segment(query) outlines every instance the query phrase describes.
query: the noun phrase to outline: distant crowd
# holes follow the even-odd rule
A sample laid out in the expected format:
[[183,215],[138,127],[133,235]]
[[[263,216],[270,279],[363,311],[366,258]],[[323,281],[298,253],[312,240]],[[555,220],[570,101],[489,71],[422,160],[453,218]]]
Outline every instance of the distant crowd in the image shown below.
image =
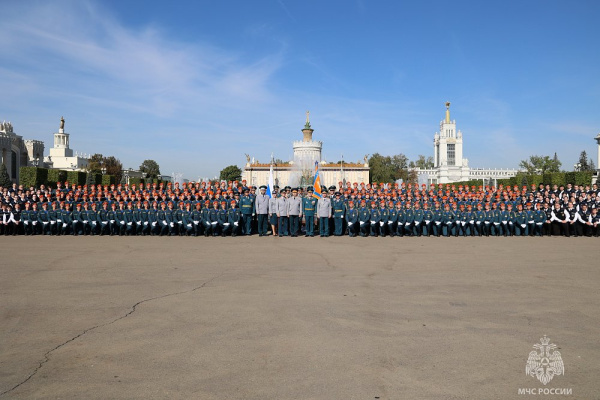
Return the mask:
[[348,236],[352,237],[459,236],[532,236],[597,237],[600,233],[600,192],[597,185],[537,185],[518,187],[468,186],[447,184],[417,185],[340,183],[336,186],[313,188],[250,186],[245,181],[226,182],[210,182],[140,185],[81,186],[58,183],[56,188],[13,186],[0,189],[0,234],[10,235],[171,236],[236,236],[257,234],[261,236]]

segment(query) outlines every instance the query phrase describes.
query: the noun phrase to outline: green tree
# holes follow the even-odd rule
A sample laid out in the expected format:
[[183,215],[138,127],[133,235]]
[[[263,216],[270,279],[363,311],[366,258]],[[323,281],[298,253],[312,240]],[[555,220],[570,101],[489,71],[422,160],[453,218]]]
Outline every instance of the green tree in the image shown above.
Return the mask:
[[12,182],[9,175],[7,171],[6,165],[2,163],[1,165],[0,163],[0,187],[8,188],[12,187]]
[[241,169],[237,166],[235,165],[231,165],[224,168],[224,169],[220,171],[220,180],[231,181],[237,181],[241,180],[242,173]]
[[529,160],[522,160],[519,165],[519,166],[525,170],[528,175],[542,174],[552,172],[560,172],[560,168],[562,164],[555,153],[553,160],[548,156],[540,156],[534,155],[530,156]]
[[579,171],[595,171],[595,166],[593,160],[589,159],[588,159],[586,151],[585,150],[581,152],[578,163],[579,165]]
[[394,175],[394,180],[388,183],[394,182],[399,179],[404,179],[402,180],[407,181],[409,177],[408,162],[408,158],[403,154],[401,153],[391,157],[392,166],[395,172]]
[[160,170],[159,166],[157,162],[153,160],[146,160],[140,165],[139,169],[142,173],[146,173],[146,178],[157,179],[160,175]]
[[104,156],[101,154],[97,153],[93,155],[88,159],[87,171],[90,173],[101,173],[104,166]]
[[113,156],[104,158],[103,165],[106,170],[106,174],[115,176],[115,180],[117,183],[121,181],[123,175],[122,170],[123,169],[122,164],[118,159]]
[[400,154],[393,156],[383,156],[378,153],[374,153],[369,159],[369,165],[371,182],[386,183],[392,183],[401,178],[406,180],[408,176],[408,160],[406,156],[402,154]]
[[560,172],[560,168],[562,164],[559,160],[557,156],[557,154],[555,151],[554,156],[552,162],[548,171],[549,172]]
[[423,155],[419,155],[417,160],[414,162],[410,161],[410,168],[430,169],[434,167],[433,157],[432,156],[426,157]]

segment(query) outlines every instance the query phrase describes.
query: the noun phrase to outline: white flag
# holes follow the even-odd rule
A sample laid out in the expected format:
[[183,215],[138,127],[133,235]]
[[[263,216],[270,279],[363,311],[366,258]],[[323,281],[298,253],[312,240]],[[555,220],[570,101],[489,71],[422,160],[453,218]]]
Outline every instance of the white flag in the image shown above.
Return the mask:
[[266,194],[271,198],[272,198],[272,194],[274,189],[273,176],[273,165],[271,165],[270,168],[269,178],[267,190]]

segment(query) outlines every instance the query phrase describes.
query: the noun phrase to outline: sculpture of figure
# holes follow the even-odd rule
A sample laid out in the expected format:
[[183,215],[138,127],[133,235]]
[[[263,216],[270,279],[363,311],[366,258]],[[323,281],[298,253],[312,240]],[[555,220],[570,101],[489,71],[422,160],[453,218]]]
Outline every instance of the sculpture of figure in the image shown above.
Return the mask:
[[369,154],[366,154],[364,157],[364,163],[367,164],[368,162]]
[[249,154],[245,154],[246,158],[248,163],[250,163],[251,160]]
[[64,117],[61,116],[61,120],[60,129],[64,129],[64,126],[65,122]]

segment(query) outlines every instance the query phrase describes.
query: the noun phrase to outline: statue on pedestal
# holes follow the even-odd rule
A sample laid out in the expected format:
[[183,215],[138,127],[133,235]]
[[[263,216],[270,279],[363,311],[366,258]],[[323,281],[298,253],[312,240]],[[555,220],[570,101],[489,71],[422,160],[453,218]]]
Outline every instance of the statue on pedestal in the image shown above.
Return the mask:
[[63,130],[64,130],[64,126],[65,122],[64,117],[61,116],[60,125],[60,129]]

